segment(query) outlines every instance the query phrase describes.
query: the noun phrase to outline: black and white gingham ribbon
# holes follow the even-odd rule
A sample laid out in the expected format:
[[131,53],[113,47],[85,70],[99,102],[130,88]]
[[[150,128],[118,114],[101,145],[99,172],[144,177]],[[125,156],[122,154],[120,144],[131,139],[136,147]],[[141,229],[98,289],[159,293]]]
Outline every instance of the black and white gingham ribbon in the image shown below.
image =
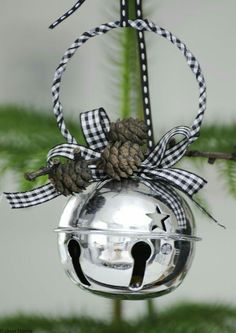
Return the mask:
[[[149,84],[148,67],[146,47],[145,36],[144,31],[139,30],[137,33],[138,44],[139,54],[140,69],[141,83],[142,94],[143,110],[144,120],[147,127],[148,139],[147,144],[149,149],[153,150],[154,144],[154,136],[152,118],[151,104],[150,97]],[[136,15],[137,19],[143,19],[142,0],[136,0]]]
[[[140,31],[150,31],[165,38],[175,45],[185,57],[188,64],[195,76],[199,87],[199,111],[191,127],[178,127],[174,128],[164,135],[160,141],[151,152],[138,170],[137,175],[143,179],[165,183],[177,188],[191,197],[201,189],[205,185],[206,181],[197,175],[181,169],[172,168],[172,166],[178,162],[185,153],[188,146],[198,138],[201,125],[206,107],[206,90],[205,81],[199,63],[183,42],[182,42],[168,31],[146,20],[138,19],[134,21],[129,20],[128,25]],[[80,148],[82,155],[85,159],[99,158],[102,150],[106,147],[107,143],[106,134],[109,130],[109,120],[104,110],[100,109],[87,112],[81,115],[81,125],[89,148],[78,145],[76,140],[70,133],[65,124],[62,112],[62,106],[59,98],[60,90],[60,85],[63,73],[66,69],[66,65],[80,47],[91,38],[105,33],[113,29],[120,27],[120,21],[103,24],[85,33],[73,43],[64,55],[55,73],[52,90],[54,110],[58,125],[68,144],[59,145],[52,149],[48,155],[48,163],[50,164],[53,157],[58,156],[64,156],[73,160],[73,152],[76,147]],[[50,183],[46,185],[29,192],[19,193],[4,193],[13,208],[20,208],[33,206],[51,199],[59,195]],[[91,165],[92,172],[94,181],[105,179],[105,174],[97,170],[95,165]],[[168,148],[168,142],[177,135],[182,135],[183,139],[172,148]],[[179,218],[180,224],[184,225],[184,217],[180,210],[176,215],[180,214]]]
[[183,206],[183,201],[176,191],[175,191],[168,185],[161,182],[159,182],[147,181],[143,179],[142,182],[143,183],[153,191],[156,197],[160,199],[163,203],[167,205],[171,211],[173,211],[178,222],[178,228],[181,229],[186,228],[186,221],[185,212]]
[[121,26],[123,27],[125,27],[129,24],[127,24],[129,17],[129,11],[128,0],[120,0],[120,18]]
[[[135,176],[141,177],[144,183],[154,191],[158,197],[172,209],[177,219],[179,228],[186,228],[186,221],[181,199],[176,192],[172,189],[170,185],[178,188],[190,196],[192,196],[193,192],[191,186],[195,188],[194,193],[198,191],[205,183],[203,179],[193,174],[183,170],[177,169],[156,169],[156,172],[150,175],[150,170],[151,166],[145,166],[145,160]],[[50,164],[53,158],[60,156],[65,157],[72,160],[74,156],[73,152],[75,148],[79,148],[84,159],[95,159],[99,158],[101,153],[108,143],[106,135],[109,131],[110,126],[110,122],[108,117],[104,110],[101,108],[95,110],[89,111],[81,114],[81,124],[84,135],[90,148],[85,147],[74,143],[59,145],[50,150],[48,154],[48,163]],[[24,208],[37,205],[50,200],[60,195],[55,189],[53,185],[49,183],[45,185],[28,192],[14,193],[5,193],[6,197],[13,208]],[[90,166],[94,182],[106,179],[106,174],[97,169],[95,165]],[[157,153],[160,159],[164,157],[163,150],[165,143],[169,141],[166,138],[167,134],[161,139],[158,145],[160,150]],[[170,133],[179,134],[179,130],[173,129]],[[181,188],[180,181],[187,186]],[[184,176],[189,177],[185,179],[186,183],[182,181]],[[187,179],[191,180],[187,184]],[[169,134],[169,138],[173,137]]]
[[51,29],[53,29],[69,17],[86,1],[84,0],[80,0],[76,2],[75,5],[59,18],[55,21],[48,27]]

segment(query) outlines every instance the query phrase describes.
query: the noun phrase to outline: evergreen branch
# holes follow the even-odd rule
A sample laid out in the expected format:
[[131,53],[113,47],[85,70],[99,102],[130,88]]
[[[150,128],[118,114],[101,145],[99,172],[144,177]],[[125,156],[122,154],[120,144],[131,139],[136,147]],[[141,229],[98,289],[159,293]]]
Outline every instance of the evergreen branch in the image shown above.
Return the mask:
[[228,124],[216,124],[218,123],[205,125],[201,128],[200,136],[199,139],[194,142],[191,146],[191,150],[205,151],[212,152],[217,152],[231,153],[235,151],[236,141],[236,122],[232,122]]
[[[11,105],[2,105],[0,109],[0,176],[4,175],[9,170],[14,171],[18,178],[19,189],[23,191],[30,190],[32,186],[24,177],[24,173],[29,170],[37,170],[46,163],[46,157],[48,152],[52,147],[65,142],[65,141],[56,125],[55,118],[51,112],[41,112],[32,108],[27,108]],[[81,144],[84,144],[84,140],[78,125],[71,121],[67,121],[67,126],[76,136]],[[47,177],[42,177],[37,179],[34,185],[37,186],[43,185],[47,181]]]
[[[41,316],[33,313],[7,316],[1,315],[0,322],[1,331],[9,332],[9,327],[16,331],[29,331],[29,326],[33,332],[42,332],[47,333],[51,332],[63,333],[67,332],[74,333],[78,332],[83,333],[93,332],[94,333],[115,333],[119,332],[126,333],[152,333],[156,332],[161,333],[178,333],[183,332],[200,333],[207,333],[211,332],[218,333],[235,333],[236,327],[236,309],[235,305],[222,304],[214,302],[210,303],[202,302],[204,303],[178,303],[174,305],[166,307],[151,317],[140,315],[132,321],[125,319],[118,321],[98,320],[93,317],[77,316],[79,315],[69,316]],[[117,317],[120,318],[120,309],[117,307]]]
[[132,89],[131,78],[130,78],[132,71],[131,72],[130,67],[132,64],[130,54],[132,52],[133,48],[131,41],[133,41],[132,34],[133,36],[133,32],[130,28],[126,28],[124,32],[123,37],[123,56],[122,71],[121,92],[121,102],[122,100],[121,110],[120,114],[122,119],[129,117],[131,113],[131,109],[130,105],[131,101],[130,96]]
[[219,161],[218,165],[218,171],[225,184],[228,191],[232,196],[236,198],[236,169],[234,163],[230,161]]
[[[120,73],[120,92],[121,98],[120,115],[121,119],[127,118],[133,116],[135,116],[140,119],[143,119],[142,94],[140,79],[140,69],[138,48],[137,37],[137,31],[132,28],[128,27],[122,30],[121,49],[119,65],[121,70]],[[135,0],[128,0],[129,12],[129,19],[136,19],[136,11]]]
[[120,113],[121,119],[127,118],[136,113],[139,108],[138,102],[140,98],[141,92],[140,83],[139,61],[137,45],[137,35],[135,30],[131,28],[125,28],[123,34],[123,48],[122,63],[121,92],[121,111]]

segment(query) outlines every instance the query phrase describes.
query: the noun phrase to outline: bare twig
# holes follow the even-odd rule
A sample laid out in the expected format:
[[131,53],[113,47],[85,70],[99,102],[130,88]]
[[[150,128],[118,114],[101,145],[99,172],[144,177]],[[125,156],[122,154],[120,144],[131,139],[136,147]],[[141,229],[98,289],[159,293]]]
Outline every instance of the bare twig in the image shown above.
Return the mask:
[[236,161],[236,152],[231,153],[215,152],[208,152],[202,151],[190,150],[185,153],[185,156],[190,157],[199,157],[206,158],[208,159],[208,163],[213,164],[217,159],[233,161]]
[[[60,164],[60,162],[58,159],[54,159],[53,161],[53,165],[52,166],[48,166],[42,167],[39,169],[35,171],[25,173],[25,179],[29,181],[33,181],[37,178],[44,175],[49,175],[53,167],[54,166]],[[96,164],[98,161],[98,159],[92,159],[88,161],[87,160],[88,165]],[[79,157],[79,155],[75,155],[75,159],[78,159]]]
[[39,169],[39,170],[31,172],[25,173],[25,179],[29,181],[32,181],[39,177],[44,175],[48,175],[51,169],[51,167],[43,167]]
[[[185,153],[186,158],[187,157],[194,158],[207,158],[209,164],[214,164],[214,163],[217,159],[233,161],[236,161],[236,152],[231,153],[215,152],[209,152],[193,150],[190,150]],[[38,170],[31,172],[29,172],[25,174],[25,178],[30,181],[32,181],[39,177],[44,175],[48,175],[50,173],[52,166],[45,166],[47,167],[43,167]],[[92,159],[86,162],[90,165],[93,164],[97,164],[98,160],[99,159]],[[81,158],[80,152],[79,151],[75,151],[75,159],[77,159]],[[54,159],[53,163],[55,165],[60,163],[60,161],[56,159]],[[174,141],[173,144],[174,146]]]

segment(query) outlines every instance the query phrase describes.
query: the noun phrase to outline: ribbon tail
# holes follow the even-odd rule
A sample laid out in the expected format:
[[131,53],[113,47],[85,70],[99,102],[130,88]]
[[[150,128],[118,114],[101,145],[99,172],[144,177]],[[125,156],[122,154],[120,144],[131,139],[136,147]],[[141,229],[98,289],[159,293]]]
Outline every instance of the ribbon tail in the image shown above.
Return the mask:
[[221,227],[225,228],[225,226],[220,224],[208,211],[193,198],[193,195],[199,191],[206,183],[204,179],[194,174],[184,170],[178,169],[146,169],[140,176],[145,179],[161,181],[170,185],[178,189],[189,197],[202,212]]
[[178,222],[178,226],[181,230],[182,229],[186,228],[186,218],[184,210],[183,211],[182,201],[180,197],[174,189],[167,185],[162,183],[159,181],[156,182],[143,180],[141,181],[147,186],[153,191],[154,191],[157,196],[164,202],[166,203],[170,210],[173,210],[175,216]]
[[143,172],[141,172],[140,176],[147,179],[152,179],[166,182],[167,183],[185,193],[191,197],[195,194],[201,189],[202,189],[207,182],[204,179],[193,173],[185,170],[175,168],[169,169],[161,169],[149,168],[145,166],[144,165]]
[[57,192],[54,187],[51,183],[47,184],[27,192],[18,192],[10,193],[4,192],[4,196],[5,196],[12,209],[26,208],[44,203],[53,199],[60,195],[61,194]]
[[226,229],[226,227],[218,222],[203,206],[198,203],[200,202],[197,202],[194,198],[190,196],[190,198],[200,210],[212,220],[218,225],[223,228]]
[[69,10],[59,18],[55,21],[49,26],[49,29],[53,29],[66,19],[72,15],[85,1],[86,0],[80,0],[78,1],[77,1],[75,5]]

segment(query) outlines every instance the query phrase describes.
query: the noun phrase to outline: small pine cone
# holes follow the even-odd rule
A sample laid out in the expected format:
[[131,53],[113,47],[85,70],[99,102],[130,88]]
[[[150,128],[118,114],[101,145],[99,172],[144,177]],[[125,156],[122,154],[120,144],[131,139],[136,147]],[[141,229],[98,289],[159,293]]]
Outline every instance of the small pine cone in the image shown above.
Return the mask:
[[132,118],[128,118],[130,119],[119,120],[114,123],[113,121],[110,125],[110,130],[108,134],[108,139],[110,142],[114,142],[119,141],[123,143],[127,142],[128,141],[142,145],[147,141],[147,127],[144,121]]
[[57,191],[66,196],[70,195],[74,193],[78,193],[85,189],[88,185],[92,177],[90,169],[88,167],[88,163],[80,157],[79,159],[77,154],[75,160],[66,162],[65,164],[58,163],[54,164],[49,174],[49,178],[55,187]]
[[119,181],[123,178],[127,178],[133,175],[133,172],[138,170],[138,168],[141,164],[144,159],[143,153],[139,145],[135,143],[128,141],[124,143],[118,141],[108,145],[101,154],[100,162],[99,160],[98,164],[98,168],[106,172],[108,176]]

